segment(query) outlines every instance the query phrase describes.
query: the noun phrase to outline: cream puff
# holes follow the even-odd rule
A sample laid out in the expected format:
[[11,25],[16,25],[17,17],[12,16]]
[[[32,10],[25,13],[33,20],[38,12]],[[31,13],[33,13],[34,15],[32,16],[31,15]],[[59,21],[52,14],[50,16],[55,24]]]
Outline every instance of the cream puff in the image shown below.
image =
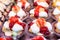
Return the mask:
[[26,24],[21,21],[18,17],[12,17],[7,21],[5,21],[3,26],[2,30],[5,34],[6,36],[10,36],[15,37],[15,36],[23,34],[23,32],[25,28]]
[[52,27],[51,23],[50,23],[44,20],[46,19],[43,18],[39,18],[35,20],[29,24],[29,29],[28,29],[30,33],[38,35],[47,35],[51,34],[52,28]]
[[49,7],[49,5],[46,0],[34,0],[34,4],[32,5],[36,6],[39,5],[44,7],[47,8]]
[[30,3],[27,2],[27,0],[20,0],[20,2],[17,2],[17,5],[21,8],[26,9],[30,9]]
[[30,11],[30,17],[41,18],[39,17],[47,18],[48,16],[48,12],[45,8],[41,6],[37,6],[37,7],[31,10]]
[[10,11],[8,15],[9,17],[10,18],[14,16],[16,16],[20,18],[20,19],[24,19],[22,18],[26,17],[26,13],[18,6],[16,5],[12,7],[12,11]]

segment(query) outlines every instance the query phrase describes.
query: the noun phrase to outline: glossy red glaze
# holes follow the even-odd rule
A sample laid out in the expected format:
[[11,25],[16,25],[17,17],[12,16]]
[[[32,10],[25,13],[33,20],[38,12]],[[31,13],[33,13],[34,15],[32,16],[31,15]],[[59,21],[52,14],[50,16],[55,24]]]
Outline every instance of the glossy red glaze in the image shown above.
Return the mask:
[[0,38],[0,40],[7,40],[4,38]]
[[50,1],[50,0],[46,0],[46,1],[49,5]]
[[33,40],[44,40],[44,38],[40,36],[37,36],[32,39]]
[[18,21],[18,17],[12,17],[9,19],[11,23],[12,21],[14,23]]
[[34,17],[38,18],[39,16],[39,12],[40,8],[44,8],[44,11],[48,13],[48,9],[47,11],[44,7],[40,6],[37,6],[34,11]]
[[43,26],[45,27],[41,27],[40,30],[40,32],[44,34],[45,35],[49,35],[50,33],[47,27]]
[[13,38],[9,37],[7,37],[6,40],[13,40]]
[[34,1],[33,6],[37,6],[38,5],[36,1],[35,3]]
[[17,6],[13,6],[11,7],[15,10],[17,10]]

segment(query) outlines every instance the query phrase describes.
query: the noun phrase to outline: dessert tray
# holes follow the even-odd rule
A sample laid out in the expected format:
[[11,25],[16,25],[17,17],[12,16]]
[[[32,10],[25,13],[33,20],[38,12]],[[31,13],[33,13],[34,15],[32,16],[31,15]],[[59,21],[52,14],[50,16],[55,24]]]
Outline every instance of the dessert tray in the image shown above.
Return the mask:
[[60,40],[60,0],[0,0],[0,40]]

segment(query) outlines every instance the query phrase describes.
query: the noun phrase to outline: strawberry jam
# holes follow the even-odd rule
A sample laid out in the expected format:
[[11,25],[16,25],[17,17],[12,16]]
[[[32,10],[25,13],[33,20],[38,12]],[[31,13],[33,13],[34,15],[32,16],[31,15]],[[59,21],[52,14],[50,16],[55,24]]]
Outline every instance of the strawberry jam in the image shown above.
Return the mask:
[[41,27],[40,30],[40,32],[45,35],[49,35],[50,33],[48,30],[48,28],[44,26],[45,27]]
[[7,40],[4,38],[0,38],[0,40]]
[[11,31],[12,29],[12,28],[17,21],[18,23],[18,18],[16,17],[11,17],[10,20],[9,27]]
[[34,1],[33,6],[37,6],[38,5],[36,1],[35,3]]
[[13,38],[11,37],[6,37],[6,40],[13,40]]
[[32,40],[44,40],[44,38],[40,36],[35,36],[37,37],[32,38]]

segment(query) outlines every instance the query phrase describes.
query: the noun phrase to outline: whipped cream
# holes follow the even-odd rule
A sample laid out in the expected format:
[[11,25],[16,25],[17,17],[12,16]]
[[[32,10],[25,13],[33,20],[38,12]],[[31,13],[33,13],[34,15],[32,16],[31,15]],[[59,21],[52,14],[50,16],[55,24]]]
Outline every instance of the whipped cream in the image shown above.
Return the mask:
[[16,25],[15,23],[12,29],[12,30],[16,32],[24,30],[22,29],[24,28],[20,25],[16,23]]
[[60,30],[60,23],[59,21],[56,25],[56,28]]
[[16,13],[12,11],[10,11],[9,16],[8,14],[9,18],[10,18],[16,15]]
[[52,26],[51,23],[47,22],[46,21],[45,25],[51,33],[52,30]]
[[9,16],[8,14],[9,18],[10,18],[17,15],[18,16],[22,19],[25,15],[26,17],[26,13],[21,9],[16,13],[14,11],[10,11]]
[[56,6],[60,6],[60,2],[58,2],[60,1],[56,2]]
[[34,15],[34,10],[36,9],[31,9],[30,12],[30,14]]
[[18,16],[22,19],[25,15],[26,17],[26,14],[21,8],[20,10],[17,14],[17,16]]
[[9,23],[10,22],[6,21],[3,26],[4,28],[9,29]]
[[[20,2],[18,2],[17,5],[21,8],[22,7],[22,3]],[[26,9],[30,4],[28,2],[26,2],[25,7]]]
[[36,24],[35,22],[30,28],[32,32],[36,34],[39,33],[40,29],[39,28]]
[[[47,12],[40,12],[39,15],[39,17],[48,17],[48,16]],[[36,9],[32,9],[31,11],[30,9],[30,14],[33,15],[34,15],[34,10]]]
[[57,15],[60,14],[60,10],[56,7],[53,12],[53,15]]
[[5,34],[7,36],[11,36],[12,34],[12,32],[8,31],[6,31]]
[[41,17],[48,17],[48,16],[47,12],[40,12],[39,15]]
[[37,4],[42,6],[48,8],[49,6],[47,2],[37,2]]

